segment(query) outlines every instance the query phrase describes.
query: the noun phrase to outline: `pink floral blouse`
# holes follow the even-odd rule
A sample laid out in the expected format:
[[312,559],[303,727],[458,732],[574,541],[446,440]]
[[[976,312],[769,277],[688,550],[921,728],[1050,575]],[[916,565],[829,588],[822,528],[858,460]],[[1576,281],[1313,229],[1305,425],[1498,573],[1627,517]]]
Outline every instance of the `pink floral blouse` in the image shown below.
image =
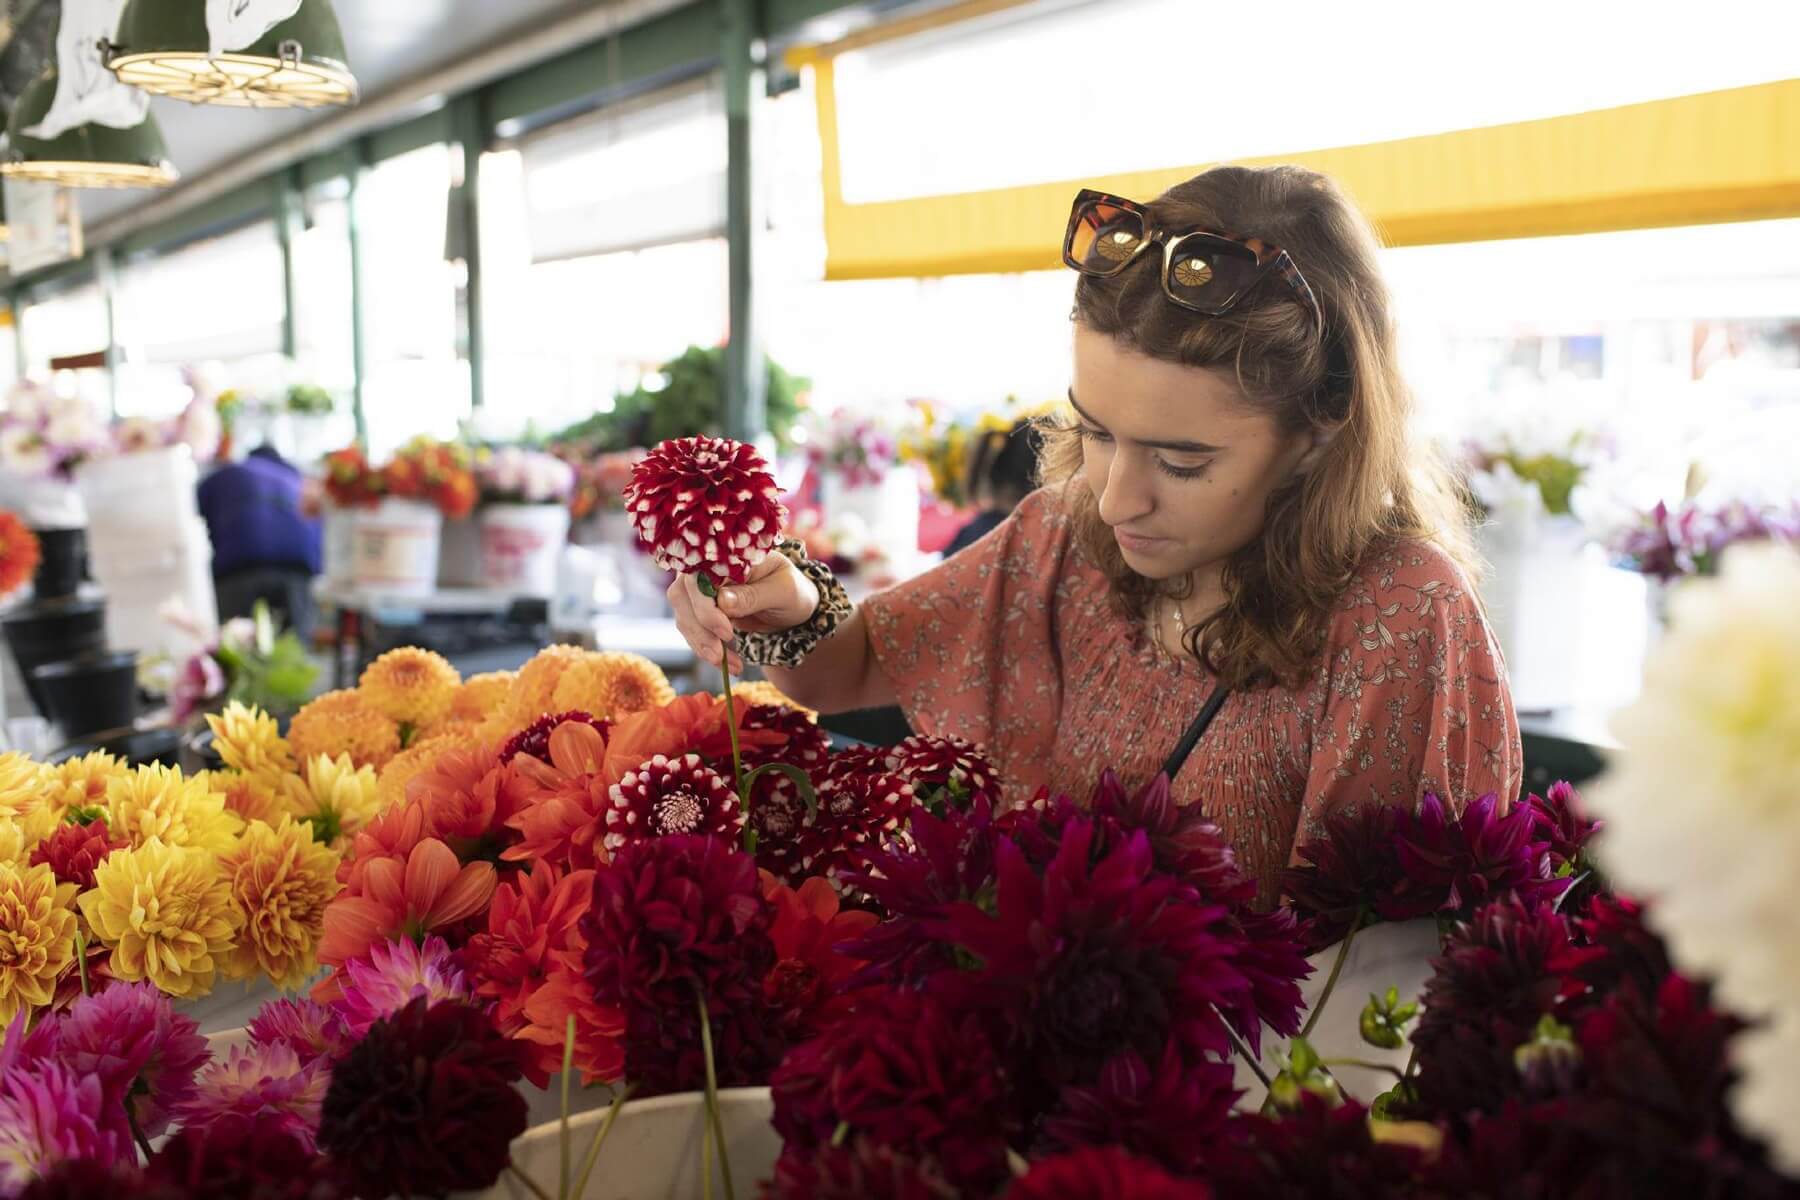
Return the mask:
[[[1331,810],[1363,801],[1410,805],[1429,790],[1458,804],[1488,792],[1516,795],[1522,772],[1520,738],[1501,657],[1468,584],[1450,558],[1427,544],[1401,542],[1376,551],[1344,596],[1316,670],[1298,688],[1266,687],[1232,693],[1173,783],[1179,803],[1200,803],[1232,841],[1270,899],[1281,869]],[[1154,648],[1145,631],[1113,607],[1105,577],[1072,542],[1070,521],[1057,494],[1040,490],[985,539],[931,571],[864,603],[874,653],[915,731],[983,743],[1006,779],[1007,801],[1028,801],[1042,785],[1085,800],[1102,770],[1110,765],[1133,788],[1154,777],[1215,685],[1210,673],[1191,659],[1178,660]]]

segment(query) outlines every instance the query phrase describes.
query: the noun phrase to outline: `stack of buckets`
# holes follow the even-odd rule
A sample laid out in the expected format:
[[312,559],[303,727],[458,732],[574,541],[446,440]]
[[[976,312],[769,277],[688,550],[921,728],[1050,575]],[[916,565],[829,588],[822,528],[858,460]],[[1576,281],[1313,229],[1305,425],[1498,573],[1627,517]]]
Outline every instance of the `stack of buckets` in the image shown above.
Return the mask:
[[131,726],[137,711],[136,652],[109,651],[106,630],[107,601],[100,589],[85,584],[86,534],[81,528],[36,529],[42,550],[31,601],[0,615],[0,625],[34,706],[70,739]]

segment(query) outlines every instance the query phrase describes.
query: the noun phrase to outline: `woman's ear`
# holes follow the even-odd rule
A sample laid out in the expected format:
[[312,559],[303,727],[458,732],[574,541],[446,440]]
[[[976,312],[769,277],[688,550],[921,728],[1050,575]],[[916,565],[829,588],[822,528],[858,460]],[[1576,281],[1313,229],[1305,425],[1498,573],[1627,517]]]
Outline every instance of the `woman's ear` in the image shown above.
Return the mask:
[[1343,423],[1339,422],[1328,426],[1316,426],[1310,433],[1311,444],[1302,452],[1293,469],[1294,475],[1303,475],[1314,469],[1343,428]]

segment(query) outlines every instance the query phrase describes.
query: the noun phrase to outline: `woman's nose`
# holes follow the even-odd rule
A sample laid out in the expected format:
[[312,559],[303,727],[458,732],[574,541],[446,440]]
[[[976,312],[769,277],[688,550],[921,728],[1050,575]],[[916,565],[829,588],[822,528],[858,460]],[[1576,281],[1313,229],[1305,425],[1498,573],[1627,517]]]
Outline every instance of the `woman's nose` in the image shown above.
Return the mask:
[[1115,449],[1108,466],[1103,490],[1098,499],[1098,514],[1109,526],[1119,526],[1148,514],[1153,508],[1150,485],[1143,470],[1133,462],[1130,455]]

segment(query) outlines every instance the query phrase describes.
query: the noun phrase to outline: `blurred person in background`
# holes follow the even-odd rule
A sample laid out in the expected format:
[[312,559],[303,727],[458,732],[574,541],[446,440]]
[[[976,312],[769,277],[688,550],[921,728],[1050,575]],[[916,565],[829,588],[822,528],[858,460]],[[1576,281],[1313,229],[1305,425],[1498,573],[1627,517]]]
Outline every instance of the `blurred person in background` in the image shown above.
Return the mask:
[[238,461],[226,462],[204,478],[198,486],[198,504],[213,545],[213,573],[221,621],[252,614],[257,600],[266,601],[276,618],[294,629],[304,641],[310,638],[315,614],[310,582],[321,570],[321,528],[318,519],[306,515],[302,507],[303,476],[271,446],[262,445]]
[[971,451],[965,492],[973,501],[978,511],[957,533],[945,550],[946,559],[973,544],[1002,523],[1035,488],[1040,436],[1033,421],[1023,420],[1014,423],[1010,429],[982,431]]

